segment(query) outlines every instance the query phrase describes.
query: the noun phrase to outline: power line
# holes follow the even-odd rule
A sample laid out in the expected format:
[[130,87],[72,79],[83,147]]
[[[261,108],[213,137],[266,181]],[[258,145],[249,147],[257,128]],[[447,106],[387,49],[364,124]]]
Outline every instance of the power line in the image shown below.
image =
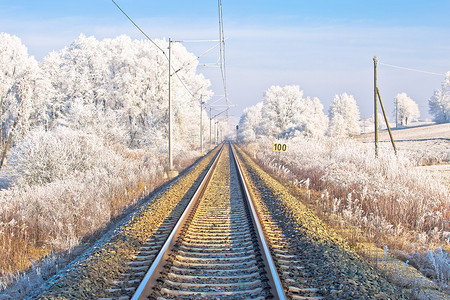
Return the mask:
[[[221,44],[219,43],[218,43],[201,54],[189,62],[178,69],[175,73],[186,67],[187,67],[191,64],[199,59],[203,56],[207,54],[216,48]],[[179,42],[187,42],[185,41],[176,41]]]
[[[149,40],[161,51],[166,55],[165,51],[156,44],[141,28],[128,16],[114,0],[111,1],[117,6],[117,7],[129,20],[145,37]],[[167,56],[166,57],[167,59]]]
[[[168,57],[166,52],[153,41],[137,24],[130,18],[114,0],[111,1],[116,5],[116,6],[128,19],[144,36],[164,54],[165,58],[169,61],[169,57]],[[169,70],[170,77],[171,76],[175,74],[184,87],[193,98],[194,98],[194,96],[192,92],[188,89],[186,85],[181,78],[178,73],[181,69],[176,70],[172,65]],[[172,74],[170,74],[172,69],[175,72]]]
[[212,42],[218,42],[221,40],[181,40],[176,42],[185,43],[197,43]]
[[378,62],[381,66],[382,65],[399,69],[407,70],[412,71],[419,72],[427,74],[442,76],[446,76],[445,74],[432,72],[416,69],[405,67],[393,65],[384,63]]
[[[220,65],[222,73],[222,78],[224,86],[225,96],[226,102],[228,105],[228,99],[226,89],[225,61],[224,55],[225,49],[224,51],[225,39],[223,34],[223,30],[222,9],[221,0],[217,0],[219,1],[219,40],[201,40],[179,41],[176,42],[219,42],[218,45],[220,45]],[[165,58],[169,61],[169,57],[168,57],[166,52],[151,39],[125,12],[114,0],[112,1],[115,5],[127,18],[146,38],[164,54]],[[173,66],[170,67],[169,74],[172,70],[174,72],[169,76],[175,75],[179,80],[188,93],[194,98],[194,95],[181,78],[178,73],[180,71],[184,68],[190,65],[194,60],[176,70]],[[195,61],[196,60],[210,52],[218,46],[215,45],[200,55],[196,57]]]

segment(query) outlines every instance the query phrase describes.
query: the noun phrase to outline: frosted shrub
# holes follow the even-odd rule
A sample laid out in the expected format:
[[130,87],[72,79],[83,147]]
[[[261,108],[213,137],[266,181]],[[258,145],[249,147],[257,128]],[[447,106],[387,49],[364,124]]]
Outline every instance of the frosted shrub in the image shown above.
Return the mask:
[[73,246],[78,244],[79,239],[87,233],[91,233],[109,221],[110,215],[110,208],[107,199],[108,188],[100,179],[93,176],[87,176],[83,178],[76,178],[53,182],[43,187],[39,186],[30,187],[23,190],[18,196],[28,202],[28,205],[24,206],[22,213],[23,218],[31,223],[32,227],[39,231],[42,236],[48,237],[47,242],[57,249],[68,249]]
[[[400,238],[406,238],[413,241],[417,233],[423,232],[429,237],[437,235],[432,231],[437,228],[441,231],[448,231],[448,224],[444,226],[446,220],[450,219],[450,199],[447,188],[431,175],[414,168],[417,163],[402,152],[396,157],[391,149],[381,148],[379,158],[375,160],[373,150],[366,145],[355,142],[349,139],[331,139],[324,138],[318,139],[298,137],[287,141],[289,151],[281,154],[281,164],[291,171],[283,173],[293,182],[301,182],[309,178],[311,188],[318,190],[326,190],[331,196],[326,198],[322,209],[339,214],[346,219],[360,226],[366,227],[368,232],[377,231],[381,226],[381,233],[386,234],[393,242]],[[258,151],[262,163],[269,166],[277,162],[278,154],[272,153],[269,140],[259,141]],[[397,234],[402,236],[393,236]]]
[[[26,138],[19,142],[12,152],[10,162],[17,173],[17,183],[20,185],[40,185],[63,179],[95,169],[112,167],[117,157],[113,152],[103,146],[101,140],[94,135],[85,134],[85,133],[67,128],[61,127],[51,131],[45,131],[41,129],[36,129],[29,134]],[[104,156],[108,157],[108,161],[104,159]]]
[[[321,196],[310,200],[307,196],[303,200],[315,205],[318,212],[339,229],[344,226],[342,231],[350,240],[354,240],[353,230],[347,230],[356,226],[358,234],[357,240],[364,242],[368,240],[384,248],[386,254],[389,248],[392,253],[407,252],[406,257],[427,275],[438,280],[441,287],[447,288],[450,277],[450,262],[448,253],[440,248],[448,249],[448,233],[450,229],[450,201],[449,190],[432,175],[415,168],[417,162],[405,152],[400,152],[397,157],[391,149],[381,146],[377,160],[371,147],[348,139],[312,138],[298,137],[284,141],[288,144],[288,151],[280,155],[271,151],[272,139],[258,139],[246,150],[250,153],[258,153],[254,157],[275,173],[279,156],[282,165],[290,172],[277,172],[277,176],[283,176],[303,189],[307,180],[309,188],[320,192]],[[428,251],[436,247],[437,251]]]
[[428,262],[427,271],[432,273],[432,276],[438,280],[444,287],[448,287],[450,280],[450,256],[446,253],[440,248],[432,252],[431,250],[427,252],[427,258]]
[[439,247],[433,250],[430,250],[419,253],[418,252],[411,254],[407,255],[403,254],[404,259],[408,258],[407,262],[418,269],[426,276],[434,279],[440,289],[448,292],[450,287],[450,257],[449,252]]
[[30,259],[36,260],[54,251],[69,250],[79,244],[81,240],[105,226],[111,219],[121,213],[124,208],[135,203],[142,195],[146,195],[162,182],[163,172],[162,162],[166,156],[157,153],[150,155],[144,150],[133,150],[116,146],[114,150],[107,150],[107,155],[98,158],[93,168],[70,175],[66,174],[64,179],[56,179],[44,185],[31,185],[15,186],[8,190],[0,190],[0,270],[1,284],[5,286],[16,277],[10,277],[17,270],[21,270],[30,265]]

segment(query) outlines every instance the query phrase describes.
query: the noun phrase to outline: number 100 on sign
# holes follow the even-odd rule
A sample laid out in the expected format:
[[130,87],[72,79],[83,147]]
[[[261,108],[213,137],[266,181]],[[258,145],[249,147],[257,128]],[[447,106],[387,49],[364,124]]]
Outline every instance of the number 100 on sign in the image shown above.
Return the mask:
[[286,152],[287,150],[287,144],[285,143],[275,143],[274,141],[273,146],[273,151],[276,152]]

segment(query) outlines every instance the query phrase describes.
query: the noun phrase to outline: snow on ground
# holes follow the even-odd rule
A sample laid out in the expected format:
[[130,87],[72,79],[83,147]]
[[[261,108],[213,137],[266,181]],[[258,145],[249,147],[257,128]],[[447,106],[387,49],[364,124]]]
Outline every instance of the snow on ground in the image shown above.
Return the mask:
[[[411,126],[395,129],[397,128],[393,128],[393,134],[395,142],[416,141],[439,140],[444,140],[450,143],[450,123],[439,124],[419,125],[422,123],[412,123]],[[372,132],[370,133],[363,134],[356,138],[363,140],[364,141],[373,141],[374,137]],[[379,131],[379,141],[389,141],[389,136],[387,130]]]
[[429,172],[435,174],[439,174],[443,183],[450,189],[450,164],[440,164],[438,165],[421,166],[417,168],[419,168],[427,172]]
[[[412,153],[416,156],[423,166],[417,167],[428,172],[437,173],[441,176],[443,183],[450,187],[450,123],[440,124],[431,124],[413,123],[409,127],[393,129],[393,136],[397,147],[399,151],[407,151]],[[355,139],[367,143],[371,143],[374,139],[373,132],[360,135]],[[379,138],[380,144],[390,143],[390,139],[387,130],[383,130],[379,132]]]
[[[417,160],[419,165],[442,164],[450,164],[450,123],[440,124],[422,125],[419,123],[412,123],[412,126],[403,128],[393,129],[392,133],[398,150],[410,152]],[[380,145],[389,146],[390,143],[389,134],[386,129],[379,132],[379,137]],[[374,137],[373,132],[360,135],[355,139],[365,143],[373,143]]]

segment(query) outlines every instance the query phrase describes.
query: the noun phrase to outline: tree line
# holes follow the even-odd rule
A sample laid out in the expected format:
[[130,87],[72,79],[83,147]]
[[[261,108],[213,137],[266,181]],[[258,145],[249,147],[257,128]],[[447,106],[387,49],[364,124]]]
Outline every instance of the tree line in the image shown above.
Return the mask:
[[[255,105],[245,109],[239,121],[238,139],[242,142],[252,142],[262,137],[290,139],[298,136],[309,137],[320,137],[326,135],[336,137],[347,137],[361,134],[360,113],[356,101],[353,96],[346,93],[335,96],[328,110],[328,116],[323,113],[323,106],[318,98],[304,97],[304,93],[298,85],[272,86],[264,93],[263,100]],[[448,72],[440,90],[436,90],[429,100],[429,111],[433,116],[434,121],[438,123],[450,122],[450,72]],[[420,116],[418,105],[405,93],[399,93],[394,99],[396,107],[393,115],[400,126],[405,126],[413,120],[417,120]]]
[[[140,149],[145,148],[154,153],[167,151],[168,129],[168,59],[150,41],[134,40],[125,35],[100,41],[93,37],[80,36],[73,42],[59,51],[51,52],[40,62],[28,54],[28,50],[18,37],[0,32],[0,145],[4,151],[12,144],[11,162],[19,163],[17,158],[25,159],[31,153],[37,153],[40,146],[51,147],[64,142],[69,154],[71,146],[75,150],[79,148],[71,143],[71,140],[84,141],[86,146],[103,145],[108,148]],[[197,71],[198,61],[195,55],[187,51],[183,45],[175,42],[172,46],[172,65],[177,72],[171,81],[171,96],[173,105],[174,125],[173,133],[176,139],[176,151],[180,149],[197,149],[199,145],[199,127],[200,101],[206,102],[213,94],[210,88],[210,81]],[[169,41],[155,40],[161,49],[167,49]],[[57,137],[57,141],[43,145],[46,136]],[[203,111],[204,116],[203,120],[207,120],[207,114]]]

